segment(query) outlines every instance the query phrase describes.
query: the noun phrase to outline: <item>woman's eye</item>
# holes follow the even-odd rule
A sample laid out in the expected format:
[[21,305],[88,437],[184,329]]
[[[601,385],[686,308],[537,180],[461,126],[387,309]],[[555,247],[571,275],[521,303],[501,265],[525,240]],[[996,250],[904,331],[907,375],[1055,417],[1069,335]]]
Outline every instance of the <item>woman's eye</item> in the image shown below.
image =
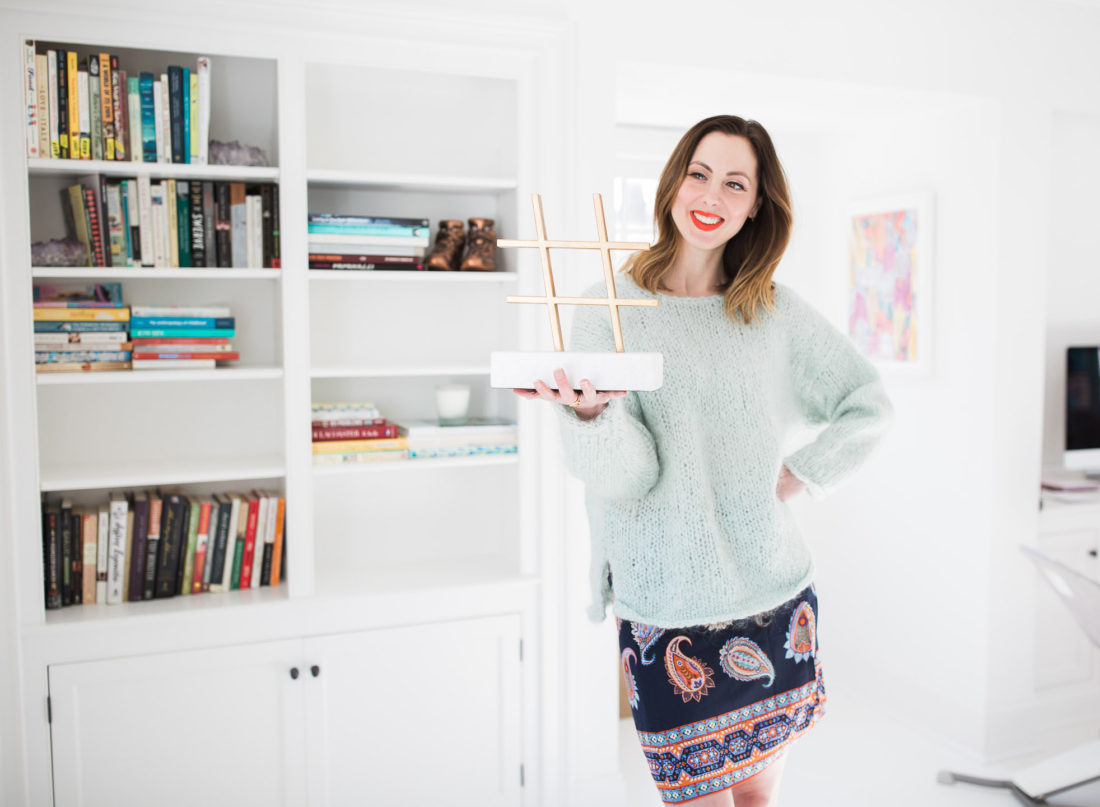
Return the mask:
[[704,180],[706,179],[706,175],[701,172],[696,171],[689,173],[689,176],[693,178]]
[[732,181],[726,184],[728,186],[735,189],[744,190],[744,186],[740,183],[735,181]]

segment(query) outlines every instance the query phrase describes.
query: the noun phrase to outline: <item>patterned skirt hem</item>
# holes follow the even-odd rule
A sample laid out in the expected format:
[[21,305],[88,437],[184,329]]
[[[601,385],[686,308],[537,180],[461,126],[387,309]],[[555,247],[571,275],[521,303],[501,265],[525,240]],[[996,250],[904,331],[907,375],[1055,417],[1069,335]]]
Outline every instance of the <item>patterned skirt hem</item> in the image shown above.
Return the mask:
[[637,732],[662,801],[667,804],[681,804],[737,785],[762,772],[796,739],[811,729],[824,716],[826,699],[819,662],[815,659],[816,679],[804,686],[774,696],[764,701],[702,721],[659,733]]

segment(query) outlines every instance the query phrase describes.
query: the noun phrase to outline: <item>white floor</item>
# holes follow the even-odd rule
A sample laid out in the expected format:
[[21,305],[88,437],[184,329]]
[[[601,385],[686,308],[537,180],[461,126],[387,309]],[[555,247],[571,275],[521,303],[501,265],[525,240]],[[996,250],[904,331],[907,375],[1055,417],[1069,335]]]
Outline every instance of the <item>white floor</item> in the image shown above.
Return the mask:
[[[831,692],[826,716],[810,733],[792,745],[779,798],[779,807],[993,807],[1019,807],[1019,803],[1009,791],[988,789],[965,784],[939,785],[936,773],[944,769],[993,778],[1007,778],[1011,768],[976,768],[973,762],[950,754],[934,742],[858,704],[838,703]],[[631,807],[656,807],[661,804],[638,744],[632,720],[620,721],[620,758]],[[1097,807],[1100,803],[1100,781],[1049,799],[1048,803],[1060,807]]]

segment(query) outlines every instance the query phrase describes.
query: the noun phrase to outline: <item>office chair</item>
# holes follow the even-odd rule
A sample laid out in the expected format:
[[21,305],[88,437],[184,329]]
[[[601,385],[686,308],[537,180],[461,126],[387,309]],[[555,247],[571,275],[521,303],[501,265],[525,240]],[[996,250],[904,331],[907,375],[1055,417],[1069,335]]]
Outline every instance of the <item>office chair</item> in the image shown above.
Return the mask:
[[[1049,797],[1095,781],[1100,780],[1100,739],[1096,739],[1017,771],[1011,780],[986,779],[947,771],[940,772],[937,778],[942,785],[960,782],[982,786],[1009,789],[1021,803],[1030,807],[1041,807]],[[1095,580],[1029,547],[1020,547],[1025,555],[1034,562],[1041,573],[1073,615],[1076,621],[1095,646],[1100,647],[1100,581]]]

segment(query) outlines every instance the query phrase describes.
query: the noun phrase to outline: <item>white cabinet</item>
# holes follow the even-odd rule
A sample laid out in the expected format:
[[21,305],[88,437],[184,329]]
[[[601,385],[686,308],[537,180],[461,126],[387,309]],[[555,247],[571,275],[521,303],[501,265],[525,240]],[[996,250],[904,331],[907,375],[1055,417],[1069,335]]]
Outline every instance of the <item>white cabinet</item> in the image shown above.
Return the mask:
[[520,616],[505,615],[433,624],[84,663],[52,665],[49,670],[55,805],[59,807],[131,804],[184,805],[403,805],[446,800],[448,804],[513,805],[521,802],[522,753]]
[[444,803],[451,805],[515,805],[521,802],[520,637],[518,617],[508,616],[306,639],[306,657],[319,674],[309,682],[307,713],[311,778],[308,803],[320,807],[355,807],[366,804],[389,805]]
[[288,670],[301,663],[301,641],[285,641],[85,663],[54,665],[49,670],[55,806],[60,807],[109,807],[126,804],[189,805],[302,804],[305,784],[304,680],[292,680]]

